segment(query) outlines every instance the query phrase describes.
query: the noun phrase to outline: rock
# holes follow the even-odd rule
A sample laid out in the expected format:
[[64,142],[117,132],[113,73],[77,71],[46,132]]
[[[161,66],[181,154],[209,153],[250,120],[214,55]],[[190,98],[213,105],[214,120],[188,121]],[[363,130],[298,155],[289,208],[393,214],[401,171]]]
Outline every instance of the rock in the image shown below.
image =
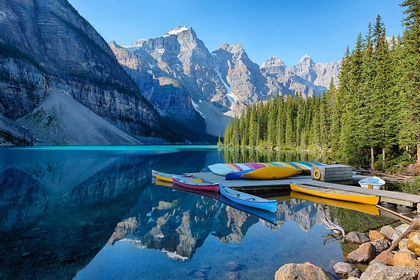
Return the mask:
[[394,254],[391,252],[387,251],[383,251],[373,260],[376,261],[380,261],[385,263],[389,265],[391,265],[393,264],[392,259],[393,261]]
[[408,234],[406,238],[409,239],[414,236],[417,235],[419,235],[420,233],[420,232],[416,231],[412,231],[414,232],[411,232]]
[[408,229],[409,225],[405,224],[403,224],[395,228],[396,233],[400,235],[402,234]]
[[390,247],[390,242],[386,240],[376,240],[371,242],[373,246],[374,245],[376,249],[377,254],[378,253],[382,253],[380,252],[384,251]]
[[195,279],[200,278],[205,278],[206,276],[206,274],[200,271],[198,271],[193,274],[194,278],[197,278]]
[[187,273],[188,276],[190,276],[197,272],[197,270],[193,269],[194,270],[189,270]]
[[395,229],[388,225],[387,226],[383,226],[380,231],[380,233],[387,237],[388,239],[392,239],[394,234],[396,233]]
[[344,241],[347,242],[351,243],[362,244],[370,241],[368,236],[364,233],[361,233],[353,231],[351,232],[350,232],[344,237]]
[[399,251],[405,251],[409,250],[407,248],[408,239],[402,239],[399,243],[398,248],[399,246]]
[[352,276],[356,277],[360,277],[361,273],[361,271],[352,267],[349,263],[341,262],[337,262],[333,267],[334,272],[338,275],[338,276],[348,278],[346,277]]
[[235,272],[229,272],[227,273],[226,274],[226,278],[230,280],[239,280],[240,278],[240,277],[239,273]]
[[411,233],[408,239],[407,245],[407,249],[412,252],[416,254],[416,255],[420,255],[420,233],[418,232],[414,232],[416,233]]
[[418,269],[409,267],[396,267],[388,266],[384,263],[379,261],[373,261],[368,267],[365,272],[361,275],[360,280],[384,280],[388,279],[397,280],[417,280],[418,274]]
[[276,272],[275,276],[275,280],[288,280],[292,279],[297,280],[334,280],[333,276],[324,270],[308,262],[304,264],[298,264],[292,263],[284,265]]
[[374,230],[370,230],[369,233],[369,237],[370,241],[381,240],[387,240],[387,237],[382,234],[379,232]]
[[401,266],[414,267],[418,267],[420,264],[418,261],[411,252],[405,251],[396,252],[393,258],[392,263],[395,266]]
[[226,269],[229,271],[233,271],[240,270],[240,266],[236,261],[232,261],[226,264]]
[[352,277],[350,277],[346,280],[360,280],[360,278],[351,276]]
[[353,262],[358,263],[367,263],[374,259],[376,255],[376,249],[374,245],[370,243],[365,243],[361,245],[360,244],[359,248],[353,251],[346,256],[346,259]]

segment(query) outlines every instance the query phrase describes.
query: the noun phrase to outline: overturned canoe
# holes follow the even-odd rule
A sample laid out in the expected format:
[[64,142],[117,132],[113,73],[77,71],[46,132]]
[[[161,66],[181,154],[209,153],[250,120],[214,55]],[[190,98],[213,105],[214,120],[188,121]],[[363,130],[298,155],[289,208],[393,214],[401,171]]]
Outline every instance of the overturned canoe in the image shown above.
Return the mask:
[[158,180],[172,183],[172,177],[175,176],[193,181],[200,182],[204,182],[202,181],[204,180],[195,178],[192,176],[188,176],[172,174],[152,170],[152,177],[154,177]]
[[377,196],[361,194],[349,192],[343,190],[329,189],[307,184],[302,184],[298,185],[296,184],[290,183],[290,188],[291,186],[292,191],[295,191],[312,195],[326,198],[352,202],[372,205],[376,205],[379,201],[379,197]]
[[220,183],[220,191],[221,195],[234,202],[243,205],[264,210],[271,212],[276,212],[277,208],[277,200],[267,200],[260,197],[245,193],[234,190],[227,187]]
[[219,184],[217,183],[213,183],[215,184],[209,183],[192,181],[187,178],[188,179],[185,179],[181,177],[173,176],[172,180],[174,184],[187,188],[202,190],[209,191],[218,192],[219,190]]
[[268,167],[262,168],[251,171],[242,175],[242,178],[260,180],[266,180],[281,179],[296,175],[302,172],[302,170],[289,167],[281,166],[270,166]]

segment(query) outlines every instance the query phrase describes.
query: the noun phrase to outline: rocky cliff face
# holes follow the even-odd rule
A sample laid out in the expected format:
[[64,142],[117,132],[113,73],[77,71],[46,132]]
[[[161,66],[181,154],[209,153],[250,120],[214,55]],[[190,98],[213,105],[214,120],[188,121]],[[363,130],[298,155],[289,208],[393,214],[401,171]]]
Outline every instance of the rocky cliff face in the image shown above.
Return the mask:
[[65,0],[1,0],[0,8],[0,113],[9,119],[15,120],[28,114],[35,109],[46,96],[56,91],[66,93],[94,113],[104,118],[116,126],[137,135],[153,135],[153,131],[158,128],[158,116],[148,104],[141,94],[137,86],[119,65],[112,51],[103,39],[87,21],[83,19],[73,7]]
[[332,78],[337,82],[340,63],[335,62],[326,64],[314,63],[310,57],[306,55],[294,67],[288,67],[277,57],[272,57],[260,66],[252,62],[241,44],[223,45],[211,53],[197,36],[193,29],[183,26],[171,30],[163,36],[152,39],[140,39],[129,46],[121,47],[114,42],[109,43],[118,60],[140,88],[151,103],[156,106],[161,114],[174,114],[186,119],[191,118],[193,109],[205,120],[208,132],[215,135],[222,133],[229,116],[233,116],[240,113],[249,103],[267,99],[270,95],[302,93],[304,97],[322,94],[326,90]]

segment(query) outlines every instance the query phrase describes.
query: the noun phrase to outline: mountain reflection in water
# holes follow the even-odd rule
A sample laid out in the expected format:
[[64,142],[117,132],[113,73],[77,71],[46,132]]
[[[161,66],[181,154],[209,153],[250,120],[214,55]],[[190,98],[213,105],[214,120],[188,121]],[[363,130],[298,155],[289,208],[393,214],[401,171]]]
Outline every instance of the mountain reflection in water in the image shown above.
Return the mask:
[[[190,193],[151,183],[151,169],[175,173],[200,171],[208,165],[223,161],[223,155],[212,149],[188,151],[150,153],[150,147],[147,152],[71,151],[0,150],[0,279],[70,279],[109,279],[111,274],[118,274],[115,279],[135,278],[148,279],[185,279],[191,269],[204,264],[213,267],[213,278],[223,277],[226,263],[234,259],[241,262],[248,268],[242,274],[243,279],[267,276],[273,277],[276,269],[284,263],[310,261],[329,270],[328,264],[331,259],[343,259],[339,243],[327,244],[329,253],[322,258],[311,252],[325,249],[321,237],[328,232],[323,225],[324,211],[318,211],[319,204],[299,199],[284,197],[278,203],[278,209],[273,221],[267,221],[206,196]],[[326,207],[328,217],[345,224],[348,210],[332,207]],[[314,248],[308,249],[306,260],[295,243]],[[383,218],[374,217],[375,222],[384,223]],[[122,244],[131,244],[131,248]]]

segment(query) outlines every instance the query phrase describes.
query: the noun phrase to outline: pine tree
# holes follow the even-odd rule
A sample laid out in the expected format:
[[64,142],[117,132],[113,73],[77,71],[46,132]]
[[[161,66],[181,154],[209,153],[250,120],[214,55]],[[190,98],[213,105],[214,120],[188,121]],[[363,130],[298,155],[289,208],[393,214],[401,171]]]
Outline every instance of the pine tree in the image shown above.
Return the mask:
[[420,46],[420,0],[405,0],[400,6],[406,9],[403,12],[406,16],[403,21],[406,28],[403,36],[404,54],[404,58],[402,61],[403,72],[402,81],[401,101],[400,114],[400,119],[401,123],[398,137],[399,139],[399,144],[403,147],[413,147],[417,146],[417,161],[420,162]]

